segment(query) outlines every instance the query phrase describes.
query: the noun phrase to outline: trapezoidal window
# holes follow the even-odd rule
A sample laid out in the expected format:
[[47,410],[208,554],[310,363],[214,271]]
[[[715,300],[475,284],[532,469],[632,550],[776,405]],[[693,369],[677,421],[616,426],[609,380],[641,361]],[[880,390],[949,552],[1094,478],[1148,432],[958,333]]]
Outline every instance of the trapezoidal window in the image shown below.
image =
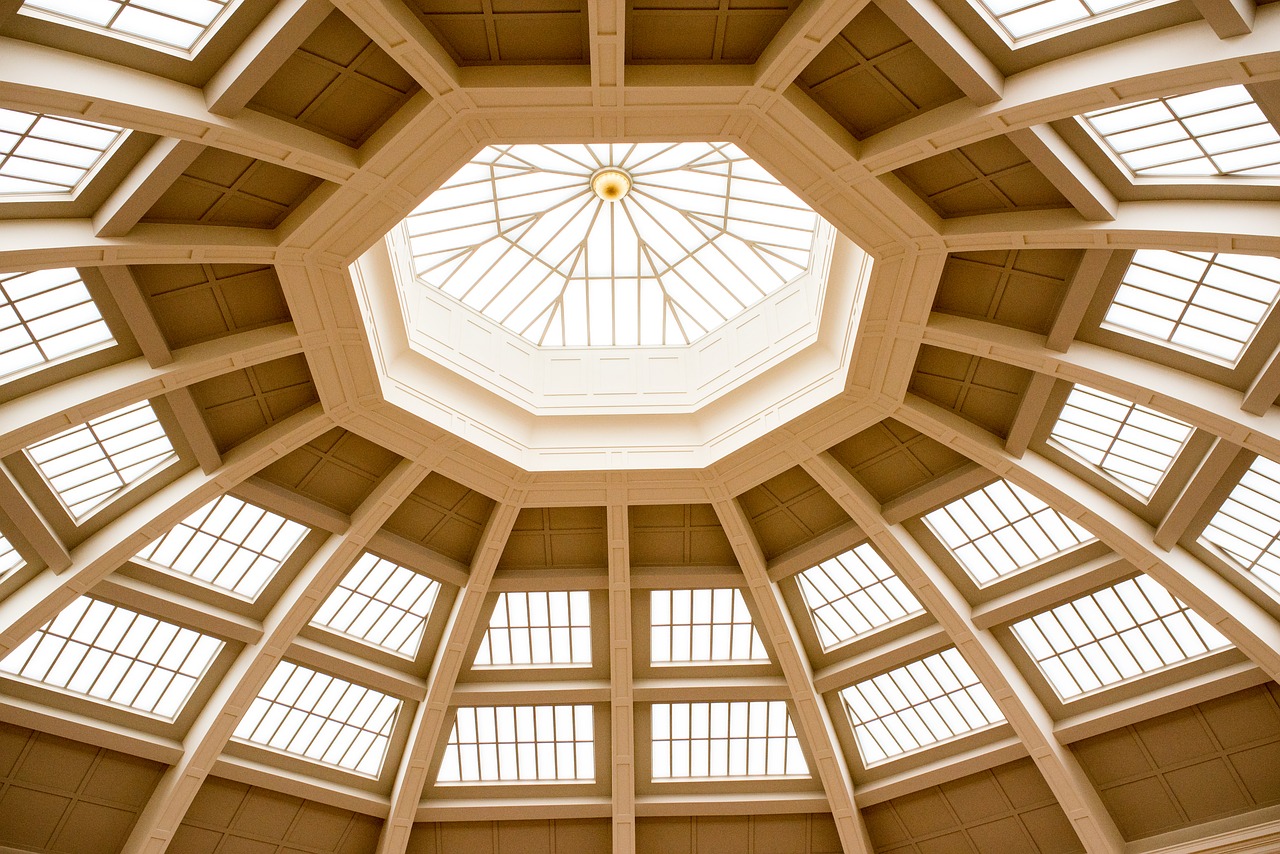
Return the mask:
[[797,582],[824,650],[829,650],[875,629],[923,611],[922,606],[900,577],[894,572],[870,544],[864,543],[804,571],[797,576]]
[[1254,461],[1203,532],[1200,540],[1215,547],[1232,563],[1252,574],[1269,587],[1274,595],[1280,598],[1280,481],[1280,464],[1260,455]]
[[483,637],[473,666],[481,668],[501,668],[519,666],[587,666],[591,664],[589,594],[584,591],[512,592],[499,594],[487,631]]
[[119,0],[25,0],[20,9],[22,14],[100,33],[109,37],[132,42],[186,56],[194,54],[200,45],[229,15],[239,4],[238,0]]
[[366,551],[321,606],[312,623],[404,657],[413,658],[420,647],[427,620],[440,590],[439,582]]
[[125,129],[78,119],[0,108],[0,202],[31,198],[62,197],[71,198],[77,193],[126,134]]
[[26,370],[92,351],[116,343],[111,333],[77,271],[73,267],[29,272],[0,273],[0,380]]
[[769,656],[755,627],[749,610],[740,590],[730,588],[685,590],[653,590],[650,594],[650,640],[651,662],[655,664],[724,664],[769,662]]
[[1220,633],[1150,577],[1143,575],[1073,600],[1012,625],[1013,632],[1042,671],[1060,698],[1065,700],[1185,661],[1231,645]]
[[451,784],[483,783],[488,784],[544,782],[589,782],[595,779],[593,708],[588,705],[545,705],[532,706],[459,707],[446,747],[438,776],[438,783]]
[[0,671],[27,681],[120,706],[167,720],[176,719],[195,687],[224,645],[222,640],[83,595],[25,640],[0,662]]
[[728,779],[765,779],[809,776],[809,770],[785,701],[731,701],[727,702],[657,703],[651,707],[652,753],[652,775],[654,780]]

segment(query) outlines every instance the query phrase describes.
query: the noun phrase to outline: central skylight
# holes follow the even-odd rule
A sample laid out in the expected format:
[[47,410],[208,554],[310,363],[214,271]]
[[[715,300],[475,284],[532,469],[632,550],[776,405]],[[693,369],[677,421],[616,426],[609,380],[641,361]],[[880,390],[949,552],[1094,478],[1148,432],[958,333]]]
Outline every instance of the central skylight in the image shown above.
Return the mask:
[[414,274],[420,282],[439,289],[533,343],[545,347],[677,345],[690,344],[765,298],[808,270],[818,216],[732,143],[640,143],[489,146],[483,150],[416,209],[406,221]]

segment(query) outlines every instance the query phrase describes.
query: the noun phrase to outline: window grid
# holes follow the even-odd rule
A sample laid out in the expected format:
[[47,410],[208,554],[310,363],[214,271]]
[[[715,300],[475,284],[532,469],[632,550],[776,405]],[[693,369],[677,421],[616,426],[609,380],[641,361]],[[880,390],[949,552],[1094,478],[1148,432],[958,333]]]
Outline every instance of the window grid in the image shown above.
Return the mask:
[[443,756],[437,782],[444,783],[589,782],[595,779],[593,708],[588,705],[544,705],[533,706],[460,707]]
[[1013,632],[1042,671],[1061,699],[1069,700],[1095,690],[1156,671],[1231,645],[1221,634],[1187,606],[1148,576],[1138,576],[1013,624]]
[[73,267],[29,272],[0,273],[0,379],[30,368],[115,343],[111,333],[77,271]]
[[590,632],[590,600],[587,591],[513,592],[499,594],[488,629],[483,637],[474,662],[474,667],[551,666],[583,666],[591,664]]
[[1002,480],[966,495],[923,516],[925,522],[976,583],[984,585],[1094,539],[1088,532],[1076,523],[1020,487]]
[[408,658],[415,656],[421,643],[427,620],[441,587],[439,583],[418,573],[372,554],[365,552],[321,606],[311,623]]
[[1270,588],[1274,595],[1280,598],[1280,464],[1260,455],[1254,461],[1203,532],[1201,541],[1217,547],[1228,559],[1244,570],[1252,574]]
[[176,457],[174,450],[148,401],[143,401],[67,430],[27,448],[26,452],[75,520],[81,520],[122,490]]
[[81,596],[0,661],[0,670],[27,681],[103,701],[167,720],[176,719],[195,687],[225,644],[219,639],[86,596]]
[[200,509],[137,554],[136,558],[158,567],[198,580],[251,600],[258,595],[308,532],[307,527],[230,495],[224,495]]
[[4,535],[0,534],[0,582],[24,566],[24,560],[13,545]]
[[1135,175],[1162,177],[1245,176],[1280,177],[1280,135],[1243,85],[1231,85],[1185,95],[1158,98],[1087,113],[1081,118]]
[[732,588],[685,590],[653,590],[650,595],[651,627],[651,664],[727,663],[769,662],[769,657],[740,590]]
[[1156,412],[1145,406],[1119,398],[1104,392],[1075,385],[1049,437],[1066,451],[1098,469],[1145,500],[1149,499],[1192,433],[1192,427],[1184,422]]
[[814,622],[823,649],[828,650],[879,627],[922,612],[923,608],[912,592],[869,543],[863,543],[848,551],[808,569],[797,576],[797,583]]
[[1002,722],[1004,717],[988,692],[957,650],[953,647],[844,689],[840,693],[852,720],[857,745],[866,767]]
[[86,179],[104,160],[126,133],[123,129],[78,119],[0,108],[0,197],[10,197],[56,195],[71,196],[80,188]]
[[1073,0],[973,0],[990,18],[1012,44],[1039,36],[1057,34],[1089,25],[1104,17],[1111,17],[1121,13],[1130,13],[1158,4],[1158,0]]
[[386,756],[394,724],[402,704],[400,700],[369,688],[289,662],[280,662],[237,726],[234,737],[241,740],[374,778],[379,775]]
[[809,769],[784,701],[734,701],[717,702],[654,704],[651,711],[652,745],[652,777],[656,780],[807,777]]
[[1141,250],[1136,253],[1107,312],[1103,326],[1234,365],[1280,296],[1280,258],[1220,253]]
[[60,23],[78,25],[114,38],[158,45],[189,53],[235,8],[239,0],[183,0],[177,3],[170,0],[25,0],[20,11],[26,14]]

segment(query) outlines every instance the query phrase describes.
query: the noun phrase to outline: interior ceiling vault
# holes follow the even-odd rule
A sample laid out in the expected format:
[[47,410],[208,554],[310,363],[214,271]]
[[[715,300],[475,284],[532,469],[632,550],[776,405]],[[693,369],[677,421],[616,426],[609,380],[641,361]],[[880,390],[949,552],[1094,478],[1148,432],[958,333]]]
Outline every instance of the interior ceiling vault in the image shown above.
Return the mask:
[[[242,0],[191,57],[127,42],[0,3],[0,109],[79,119],[129,131],[74,195],[0,198],[0,290],[46,279],[10,275],[72,269],[102,316],[109,342],[0,377],[0,700],[0,851],[84,854],[324,854],[736,852],[763,854],[1118,854],[1280,851],[1280,580],[1271,551],[1279,531],[1280,316],[1273,312],[1280,220],[1278,176],[1134,177],[1076,117],[1138,102],[1236,85],[1280,127],[1280,2],[1181,0],[1123,10],[1013,46],[966,0]],[[843,391],[811,410],[794,409],[784,364],[774,372],[756,438],[702,468],[565,470],[522,468],[484,417],[424,419],[386,401],[350,266],[481,148],[502,143],[732,141],[874,259]],[[1241,355],[1207,357],[1127,330],[1116,306],[1163,263],[1208,266],[1214,276],[1251,275],[1256,327],[1215,343]],[[460,758],[504,706],[554,706],[557,772],[538,782],[475,782]],[[145,462],[103,474],[110,498],[58,496],[71,475],[54,471],[68,442],[106,437],[124,421],[139,426]],[[751,736],[786,758],[769,772],[680,773],[704,722],[751,714]],[[209,509],[266,514],[251,556],[168,569],[165,557]],[[681,652],[683,593],[716,589],[717,615],[739,627],[731,664]],[[560,667],[517,665],[521,613],[565,609],[564,634],[535,653]],[[345,690],[362,714],[332,703],[292,739],[278,734],[288,703]],[[372,584],[403,590],[374,629],[349,616]],[[984,502],[1024,521],[983,537],[955,521]],[[142,665],[159,637],[150,688],[88,677]],[[37,643],[92,661],[73,674],[31,658]],[[580,445],[590,436],[569,416],[538,427]],[[895,723],[908,705],[934,717],[929,733]],[[893,680],[906,699],[868,698]],[[118,636],[92,627],[132,619]]]

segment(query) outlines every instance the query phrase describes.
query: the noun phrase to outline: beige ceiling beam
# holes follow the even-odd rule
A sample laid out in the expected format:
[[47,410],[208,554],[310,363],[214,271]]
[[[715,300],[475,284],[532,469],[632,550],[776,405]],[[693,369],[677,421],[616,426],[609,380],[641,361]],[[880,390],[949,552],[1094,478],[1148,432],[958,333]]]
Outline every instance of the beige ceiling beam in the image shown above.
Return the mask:
[[1220,502],[1228,485],[1223,483],[1224,476],[1242,451],[1238,446],[1224,438],[1217,438],[1190,479],[1179,494],[1156,528],[1152,541],[1160,548],[1169,549],[1182,539],[1192,523],[1205,507],[1217,495]]
[[0,0],[0,26],[17,14],[24,1],[25,0]]
[[209,378],[301,352],[302,346],[290,322],[231,335],[178,350],[172,362],[157,369],[140,357],[89,372],[0,404],[0,439],[0,457],[15,453],[41,439],[136,402],[161,396]]
[[1193,0],[1195,8],[1210,25],[1219,37],[1225,39],[1245,35],[1252,31],[1257,11],[1256,0]]
[[276,4],[262,21],[204,87],[205,100],[210,112],[222,116],[234,116],[240,112],[333,10],[328,0],[283,0]]
[[169,406],[180,433],[196,463],[205,474],[212,474],[221,467],[222,461],[221,453],[205,419],[191,392],[190,387],[184,386],[167,391],[164,395],[164,399]]
[[429,472],[425,466],[403,460],[384,478],[353,515],[350,528],[344,534],[331,536],[299,572],[263,621],[261,640],[244,646],[183,739],[183,759],[167,768],[138,818],[121,854],[164,854],[187,811],[242,718],[303,627],[358,556],[368,540]]
[[1280,394],[1280,347],[1276,348],[1246,389],[1241,407],[1243,411],[1255,415],[1264,415],[1275,403]]
[[1280,621],[1179,545],[1167,550],[1155,544],[1153,528],[1107,494],[1036,453],[1028,453],[1018,459],[1007,453],[991,434],[953,413],[921,399],[909,396],[894,412],[895,417],[965,455],[1059,509],[1140,570],[1149,575],[1202,616],[1274,679],[1280,676]]
[[491,581],[523,501],[521,495],[516,493],[496,505],[480,538],[466,585],[456,598],[430,672],[426,698],[419,704],[410,729],[409,740],[393,784],[390,813],[384,825],[376,850],[377,854],[403,854],[406,850],[438,743],[445,734],[451,700],[458,675],[466,665],[468,647],[479,625]]
[[1089,854],[1120,854],[1124,849],[1124,840],[1074,755],[1053,737],[1053,722],[1029,684],[991,632],[975,625],[972,609],[959,590],[921,546],[901,525],[889,525],[881,516],[878,503],[856,479],[828,453],[803,462],[804,467],[861,527],[888,563],[913,589],[923,605],[935,616],[961,654],[979,677],[1032,757]]
[[1011,735],[960,753],[948,753],[933,760],[914,765],[908,769],[858,785],[856,793],[864,808],[920,792],[931,787],[941,785],[1012,762],[1028,757],[1026,746],[1015,736]]
[[612,854],[636,854],[636,750],[634,698],[632,606],[628,515],[623,478],[615,476],[611,480],[611,500],[606,509],[609,584],[608,601],[609,614],[611,765],[612,824]]
[[71,266],[110,266],[124,264],[178,263],[273,263],[277,253],[272,232],[258,229],[204,226],[138,226],[128,237],[108,238],[98,236],[90,219],[50,219],[46,220],[13,220],[0,222],[0,267],[10,270],[30,270]]
[[1105,277],[1114,253],[1110,251],[1098,249],[1084,251],[1079,263],[1072,276],[1046,337],[1045,345],[1051,350],[1064,353],[1074,340],[1092,301]]
[[1034,373],[1023,394],[1005,440],[1005,447],[1013,456],[1021,456],[1027,449],[1044,416],[1044,413],[1057,381],[1048,374]]
[[870,0],[805,0],[790,16],[762,53],[754,68],[755,88],[771,92],[780,92],[790,86],[827,45],[869,4]]
[[587,7],[591,84],[593,100],[596,106],[608,108],[620,106],[622,102],[621,89],[626,83],[626,44],[625,35],[627,8],[629,4],[626,0],[588,0]]
[[814,764],[812,771],[823,787],[845,854],[871,854],[873,848],[862,815],[855,802],[850,775],[824,700],[814,685],[813,673],[789,612],[775,583],[770,580],[766,560],[745,512],[735,498],[717,500],[713,506],[746,579],[747,589],[759,618],[758,630],[768,641],[787,681],[796,728],[808,747]]
[[987,57],[933,0],[879,0],[878,4],[883,12],[946,74],[952,79],[973,105],[988,105],[1000,100],[1006,85],[1005,77]]
[[[64,572],[73,565],[73,559],[67,547],[19,484],[13,478],[7,468],[0,464],[0,507],[10,523],[22,537],[46,570],[56,573]],[[26,560],[31,555],[23,555]]]
[[237,118],[220,117],[208,111],[202,90],[139,71],[13,39],[0,39],[0,106],[71,116],[211,146],[336,182],[348,181],[360,166],[355,151],[348,146],[288,122],[251,112]]
[[349,18],[416,80],[421,87],[434,99],[442,99],[460,92],[457,66],[448,53],[406,5],[398,0],[332,0],[334,6]]
[[[950,639],[943,627],[935,623],[905,635],[882,642],[864,651],[826,666],[815,673],[814,680],[815,688],[822,694],[840,690],[860,681],[870,678],[936,652],[950,645]],[[924,615],[920,619],[932,620],[931,615]]]
[[1114,195],[1071,147],[1049,125],[1035,125],[1030,127],[1017,129],[1008,134],[1009,139],[1088,221],[1113,221],[1118,202]]
[[1280,40],[1280,8],[1265,6],[1258,9],[1253,31],[1244,36],[1223,40],[1207,24],[1195,22],[1134,37],[1048,62],[1006,78],[1000,100],[977,103],[952,102],[867,138],[862,145],[862,163],[879,175],[941,152],[1013,130],[1156,96],[1182,93],[1234,83],[1262,82],[1280,77],[1280,64],[1274,60]]
[[1241,393],[1216,383],[1151,361],[1085,342],[1074,342],[1065,353],[1057,353],[1044,346],[1044,336],[981,320],[934,313],[923,333],[924,343],[1000,361],[1072,383],[1081,383],[1144,405],[1261,454],[1280,460],[1280,413],[1255,416],[1240,411]]
[[120,237],[128,233],[205,149],[203,145],[193,142],[169,138],[161,138],[155,142],[147,153],[116,188],[93,216],[94,231],[100,237]]
[[263,467],[326,431],[333,423],[316,404],[272,426],[228,452],[222,469],[211,476],[198,471],[188,472],[118,516],[71,552],[72,564],[60,572],[46,571],[29,581],[0,603],[0,655],[9,652],[83,593],[177,523]]
[[[126,725],[106,721],[63,709],[53,707],[31,700],[14,697],[7,693],[0,696],[0,721],[60,737],[117,751],[124,754],[166,764],[178,761],[182,750],[181,743],[175,739],[141,731]],[[0,854],[6,854],[17,849],[0,848]]]
[[99,277],[110,294],[148,364],[154,369],[171,364],[174,356],[149,304],[143,297],[133,273],[126,265],[82,269],[80,274]]

